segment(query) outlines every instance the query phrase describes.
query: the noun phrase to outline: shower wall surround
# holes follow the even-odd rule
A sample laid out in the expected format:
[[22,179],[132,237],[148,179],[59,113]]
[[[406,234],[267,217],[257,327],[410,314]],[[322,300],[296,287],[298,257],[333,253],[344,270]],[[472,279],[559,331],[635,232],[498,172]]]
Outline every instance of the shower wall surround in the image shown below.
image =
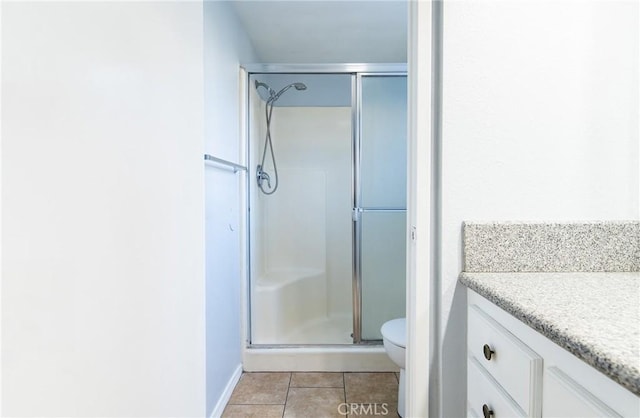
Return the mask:
[[[351,344],[351,279],[352,275],[351,192],[351,155],[352,139],[350,107],[274,107],[272,123],[272,139],[277,161],[280,183],[278,190],[272,195],[252,194],[252,228],[255,235],[252,257],[252,344]],[[256,161],[262,149],[256,145],[252,149],[252,160]],[[264,121],[258,121],[260,139],[265,135]],[[259,102],[258,118],[264,114],[264,102]]]

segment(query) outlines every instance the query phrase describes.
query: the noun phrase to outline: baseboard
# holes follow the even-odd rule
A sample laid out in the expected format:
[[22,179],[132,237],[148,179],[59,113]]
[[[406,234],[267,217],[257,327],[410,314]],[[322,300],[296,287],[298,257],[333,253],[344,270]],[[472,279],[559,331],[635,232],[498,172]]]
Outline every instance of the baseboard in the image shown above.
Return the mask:
[[232,394],[234,389],[241,377],[243,370],[241,363],[237,367],[228,382],[215,407],[214,407],[210,418],[220,418]]

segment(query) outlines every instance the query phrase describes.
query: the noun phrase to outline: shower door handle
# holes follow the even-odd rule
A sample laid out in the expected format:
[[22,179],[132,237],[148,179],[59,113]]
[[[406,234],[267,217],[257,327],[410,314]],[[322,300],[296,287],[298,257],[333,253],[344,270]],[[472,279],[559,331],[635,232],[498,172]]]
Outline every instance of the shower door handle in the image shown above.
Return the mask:
[[353,222],[358,222],[360,219],[360,215],[363,211],[362,208],[357,207],[352,209],[352,218]]
[[379,213],[383,212],[390,213],[395,213],[406,212],[406,208],[388,208],[382,207],[378,208],[368,207],[353,207],[352,210],[352,221],[357,222],[361,220],[362,214],[366,212]]

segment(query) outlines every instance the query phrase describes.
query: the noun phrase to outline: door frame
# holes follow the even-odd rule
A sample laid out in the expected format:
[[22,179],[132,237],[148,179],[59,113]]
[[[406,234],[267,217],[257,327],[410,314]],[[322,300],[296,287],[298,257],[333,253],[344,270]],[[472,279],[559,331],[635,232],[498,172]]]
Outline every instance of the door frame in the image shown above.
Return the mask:
[[[240,70],[244,85],[240,95],[243,99],[242,109],[244,122],[243,131],[243,154],[246,160],[246,165],[249,166],[249,140],[248,135],[250,131],[248,114],[250,79],[252,75],[269,73],[282,74],[339,74],[350,75],[352,79],[351,93],[352,97],[352,210],[359,200],[357,184],[359,183],[359,151],[360,95],[359,77],[363,75],[368,76],[407,76],[407,64],[401,63],[368,64],[354,63],[341,63],[339,64],[249,64],[241,66]],[[247,174],[243,194],[244,203],[243,211],[245,218],[244,223],[243,250],[245,259],[244,284],[243,294],[247,297],[244,305],[243,336],[246,347],[251,348],[282,348],[311,347],[315,344],[253,344],[251,338],[251,303],[252,287],[251,266],[247,264],[251,261],[250,212],[250,197],[251,183],[254,179],[250,168]],[[381,340],[363,341],[357,337],[361,332],[361,277],[358,263],[360,247],[357,222],[352,222],[352,276],[353,346],[377,344],[381,346]],[[334,346],[325,343],[324,347]]]
[[442,8],[442,0],[410,0],[409,4],[408,23],[408,133],[409,139],[408,160],[408,214],[409,236],[407,243],[407,334],[405,397],[406,416],[417,417],[440,416],[440,386],[441,378],[440,355],[439,293],[440,257],[439,253],[440,231],[440,185],[441,137],[439,129],[441,72]]

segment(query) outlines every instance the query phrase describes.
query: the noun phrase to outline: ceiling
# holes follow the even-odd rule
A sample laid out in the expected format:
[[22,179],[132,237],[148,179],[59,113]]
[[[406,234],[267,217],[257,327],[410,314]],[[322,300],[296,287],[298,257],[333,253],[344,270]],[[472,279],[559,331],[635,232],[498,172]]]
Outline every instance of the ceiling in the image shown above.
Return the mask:
[[295,0],[291,1],[269,0],[234,0],[232,4],[252,43],[261,63],[405,63],[407,58],[407,0],[381,0],[377,1],[365,0]]

